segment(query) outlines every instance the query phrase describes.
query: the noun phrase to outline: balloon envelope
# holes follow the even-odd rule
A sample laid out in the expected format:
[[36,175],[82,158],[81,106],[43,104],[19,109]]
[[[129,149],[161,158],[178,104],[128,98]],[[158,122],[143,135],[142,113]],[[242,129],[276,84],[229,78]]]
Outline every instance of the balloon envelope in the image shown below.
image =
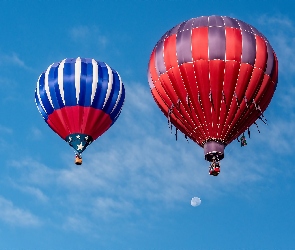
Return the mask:
[[99,137],[112,126],[120,114],[125,98],[125,90],[121,78],[117,72],[109,67],[106,63],[87,58],[79,58],[65,59],[49,66],[46,71],[39,76],[35,93],[35,101],[38,109],[48,126],[71,145],[78,154],[82,153],[91,142]]
[[266,38],[256,28],[239,20],[224,16],[201,16],[181,23],[165,33],[155,46],[151,54],[148,69],[148,78],[152,94],[155,101],[164,114],[178,129],[199,145],[204,148],[206,160],[211,161],[210,152],[218,152],[220,160],[224,157],[224,147],[250,127],[262,114],[269,104],[275,91],[278,79],[278,62],[275,52]]

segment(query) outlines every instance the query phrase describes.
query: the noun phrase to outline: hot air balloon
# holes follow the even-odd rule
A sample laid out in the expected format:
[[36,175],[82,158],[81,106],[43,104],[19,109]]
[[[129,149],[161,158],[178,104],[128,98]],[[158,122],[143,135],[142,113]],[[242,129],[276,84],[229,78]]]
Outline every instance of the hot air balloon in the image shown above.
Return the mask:
[[[224,159],[224,148],[248,129],[258,118],[265,122],[263,114],[270,102],[276,89],[278,78],[278,61],[275,53],[268,40],[254,27],[234,18],[223,16],[204,16],[188,20],[179,24],[166,32],[156,44],[151,54],[148,66],[148,80],[154,100],[167,118],[175,127],[204,149],[205,160],[211,162],[211,175],[219,175],[219,160]],[[242,145],[247,145],[244,140]]]
[[66,59],[52,64],[39,76],[35,93],[35,102],[38,109],[48,126],[72,147],[76,154],[75,162],[78,166],[82,164],[82,152],[95,140],[110,128],[118,118],[121,112],[125,97],[125,90],[121,78],[118,73],[105,63],[97,61],[93,59],[79,57]]

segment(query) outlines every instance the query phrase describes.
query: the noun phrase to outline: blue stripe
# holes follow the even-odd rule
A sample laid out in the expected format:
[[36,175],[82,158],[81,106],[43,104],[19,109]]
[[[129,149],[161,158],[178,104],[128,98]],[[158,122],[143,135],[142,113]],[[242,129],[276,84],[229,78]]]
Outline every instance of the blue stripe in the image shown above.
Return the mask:
[[80,84],[80,89],[78,105],[83,106],[85,106],[86,92],[87,75],[87,63],[83,60],[81,63],[81,67]]
[[49,71],[48,78],[48,83],[49,87],[50,95],[52,102],[53,106],[55,110],[60,108],[64,107],[64,106],[60,92],[60,89],[58,83],[58,71],[59,63],[56,63],[52,65]]
[[35,102],[38,109],[41,115],[47,123],[48,117],[48,116],[43,108],[40,103],[40,101],[37,95],[37,91],[35,91]]
[[98,62],[98,84],[94,99],[94,100],[91,106],[97,109],[103,110],[102,109],[105,99],[105,96],[107,91],[109,79],[108,70],[104,62]]
[[[110,97],[109,98],[104,109],[104,111],[108,114],[110,114],[111,113],[113,109],[116,104],[116,100],[117,101],[120,89],[120,81],[118,73],[116,71],[112,70],[113,74],[113,85]],[[112,118],[112,115],[111,116]]]
[[49,115],[54,112],[54,111],[53,107],[52,107],[46,92],[44,87],[45,83],[45,73],[42,73],[39,80],[39,92],[40,98],[44,107],[45,111],[46,111],[47,115]]
[[93,65],[91,61],[87,63],[86,83],[85,88],[85,101],[84,106],[89,107],[90,107],[91,103],[92,86],[93,82]]
[[75,86],[75,63],[73,63],[73,59],[66,59],[64,66],[63,73],[64,94],[65,104],[67,106],[73,106],[77,105],[76,93]]
[[117,115],[118,115],[121,109],[121,108],[123,105],[125,98],[125,89],[123,83],[122,85],[122,90],[121,97],[115,109],[110,115],[110,116],[113,121],[113,122],[117,119],[115,119]]

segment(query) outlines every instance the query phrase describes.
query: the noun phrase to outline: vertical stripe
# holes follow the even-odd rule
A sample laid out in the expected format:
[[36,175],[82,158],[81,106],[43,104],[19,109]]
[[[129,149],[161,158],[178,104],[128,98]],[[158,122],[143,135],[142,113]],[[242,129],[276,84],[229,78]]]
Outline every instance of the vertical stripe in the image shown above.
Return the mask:
[[232,60],[236,61],[240,63],[241,62],[242,52],[242,36],[241,31],[240,29],[232,28],[227,27],[225,30],[226,38],[226,55],[225,59],[228,60]]
[[119,73],[115,74],[116,79],[118,76],[118,81],[117,79],[115,80],[116,86],[118,82],[119,84],[119,89],[117,86],[116,90],[118,90],[117,98],[114,106],[110,113],[111,114],[113,113],[117,106],[121,98],[122,98],[122,94],[123,90],[122,91],[123,86],[121,78],[119,74],[117,74]]
[[264,39],[257,35],[255,36],[256,42],[256,57],[255,64],[254,66],[263,70],[265,70],[266,66],[267,56],[267,47],[265,42]]
[[194,28],[192,31],[192,51],[193,61],[200,60],[208,60],[208,27],[203,27],[199,28]]
[[203,16],[201,17],[195,18],[192,28],[203,27],[208,27],[208,23],[209,19],[207,16]]
[[[87,89],[87,76],[88,78],[87,69],[87,65],[90,63],[86,61],[88,60],[82,59],[81,58],[80,77],[80,83],[79,88],[80,88],[78,100],[78,105],[82,106],[86,106],[86,101],[87,95],[86,97]],[[89,98],[90,100],[90,96],[89,94]]]
[[253,66],[254,66],[255,62],[256,54],[256,42],[254,34],[242,29],[242,63],[247,63]]
[[58,69],[59,65],[60,64],[56,63],[55,64],[51,66],[48,76],[48,80],[47,78],[50,94],[50,96],[53,104],[53,108],[56,109],[62,108],[64,105],[61,97],[60,90],[57,79]]
[[63,101],[64,106],[65,104],[65,100],[63,81],[63,74],[64,64],[66,59],[65,59],[61,61],[58,68],[58,83],[60,91],[61,97]]
[[267,63],[265,73],[270,76],[273,70],[274,66],[274,59],[273,50],[269,43],[267,43],[267,54],[268,52]]
[[112,89],[113,83],[113,72],[111,68],[106,64],[106,65],[108,72],[108,76],[107,74],[106,78],[108,81],[107,89],[106,94],[104,101],[104,103],[102,109],[104,108],[106,104],[109,99]]
[[47,121],[48,117],[47,113],[46,112],[41,104],[41,102],[40,98],[37,93],[37,88],[35,91],[35,103],[39,112],[45,121]]
[[50,103],[53,109],[53,106],[54,108],[53,103],[51,97],[50,90],[49,86],[48,77],[51,67],[53,64],[52,65],[48,67],[45,73],[45,78],[44,80],[45,84],[44,88],[45,86],[45,91]]
[[92,85],[90,86],[92,86],[91,101],[91,106],[93,103],[94,99],[97,88],[98,82],[98,67],[99,67],[96,61],[94,60],[92,60],[93,69],[92,73],[93,73]]
[[210,16],[209,19],[208,26],[223,27],[224,25],[224,21],[222,17],[220,16]]
[[192,62],[191,39],[191,29],[186,28],[186,23],[183,23],[183,25],[177,34],[176,41],[176,50],[178,62],[178,65],[180,65],[186,62]]
[[158,75],[159,75],[165,72],[166,70],[164,62],[164,56],[163,52],[164,48],[164,42],[162,39],[157,45],[157,47],[155,49],[155,64]]
[[79,102],[80,90],[80,86],[81,82],[80,84],[81,72],[81,59],[79,56],[76,60],[75,65],[75,83],[76,95],[77,105]]
[[224,27],[209,27],[209,35],[208,39],[209,45],[209,60],[217,59],[224,60],[225,60],[225,46],[226,42],[225,41],[225,31]]
[[63,73],[64,94],[65,100],[65,105],[68,106],[74,106],[77,104],[76,93],[75,87],[73,83],[75,80],[75,66],[73,63],[73,59],[66,59],[64,64]]
[[165,39],[164,46],[164,59],[166,68],[166,72],[167,71],[173,67],[178,67],[177,57],[176,50],[176,36],[175,34]]
[[238,21],[236,19],[224,16],[223,18],[224,20],[225,27],[236,28],[240,29],[240,27]]

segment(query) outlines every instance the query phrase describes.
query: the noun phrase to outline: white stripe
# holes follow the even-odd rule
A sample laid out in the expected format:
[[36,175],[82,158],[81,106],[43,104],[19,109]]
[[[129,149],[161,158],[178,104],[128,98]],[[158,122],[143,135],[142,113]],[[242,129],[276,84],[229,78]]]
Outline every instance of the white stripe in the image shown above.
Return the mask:
[[77,105],[79,101],[80,87],[81,71],[81,59],[79,56],[76,60],[75,67],[75,83],[76,95]]
[[65,59],[63,60],[62,60],[58,67],[58,84],[62,100],[63,100],[63,104],[65,105],[64,91],[63,84],[63,74],[64,64],[66,59]]
[[45,90],[49,100],[52,107],[53,108],[54,108],[50,93],[49,89],[49,85],[48,78],[49,72],[53,64],[51,64],[47,69],[45,73]]
[[107,90],[105,99],[102,109],[104,108],[108,100],[109,99],[113,84],[113,76],[112,69],[106,64],[108,71],[108,77],[109,75],[108,80],[109,78],[108,84],[108,88]]
[[91,101],[91,105],[92,105],[95,95],[97,87],[98,81],[98,66],[97,62],[93,59],[92,58],[93,72],[93,77],[92,88]]
[[114,111],[118,104],[121,98],[122,92],[122,81],[120,75],[118,73],[117,71],[117,73],[119,78],[120,84],[120,88],[117,99],[115,105],[110,114]]
[[46,114],[47,112],[43,104],[42,100],[40,96],[40,91],[39,90],[40,86],[38,85],[40,85],[40,81],[41,75],[40,75],[37,82],[37,90],[36,88],[37,92],[37,95],[39,102],[41,106],[45,112]]

